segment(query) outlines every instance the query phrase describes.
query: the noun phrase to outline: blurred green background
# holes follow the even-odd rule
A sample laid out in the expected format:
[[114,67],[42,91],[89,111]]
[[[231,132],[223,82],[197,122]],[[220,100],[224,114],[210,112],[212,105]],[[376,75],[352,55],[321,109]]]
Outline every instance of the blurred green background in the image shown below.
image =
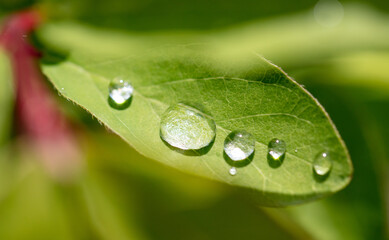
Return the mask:
[[30,6],[42,9],[46,12],[48,21],[70,21],[103,30],[147,35],[174,32],[212,35],[209,41],[220,41],[232,47],[241,41],[241,48],[252,48],[281,67],[312,93],[327,110],[348,147],[355,168],[353,181],[346,189],[328,198],[307,204],[279,209],[261,208],[235,188],[180,173],[141,156],[116,136],[109,132],[81,109],[58,97],[60,107],[77,127],[80,147],[84,152],[77,172],[65,181],[50,174],[26,143],[15,134],[12,110],[13,103],[11,70],[6,57],[1,53],[0,60],[0,239],[335,239],[388,239],[389,156],[389,1],[381,0],[338,1],[334,0],[308,1],[202,0],[197,1],[169,0],[109,0],[78,0],[66,1],[44,0],[0,0],[0,17]]

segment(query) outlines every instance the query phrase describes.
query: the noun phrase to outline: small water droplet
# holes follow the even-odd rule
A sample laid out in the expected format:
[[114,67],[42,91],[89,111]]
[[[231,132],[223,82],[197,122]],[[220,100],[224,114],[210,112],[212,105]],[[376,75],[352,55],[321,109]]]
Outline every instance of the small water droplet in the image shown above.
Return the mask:
[[213,120],[206,116],[198,110],[182,104],[177,104],[168,108],[163,114],[161,118],[160,129],[160,135],[163,140],[173,147],[185,150],[198,150],[207,147],[214,140],[216,132],[216,126]]
[[247,159],[254,152],[255,148],[255,140],[253,136],[249,133],[245,131],[241,130],[239,131],[234,131],[229,134],[226,138],[224,142],[224,150],[225,152],[231,160],[236,161],[241,161]]
[[115,108],[122,109],[128,107],[129,104],[133,93],[133,87],[130,83],[130,82],[121,78],[115,78],[110,82],[109,87],[109,102],[111,106]]
[[229,171],[229,174],[233,176],[235,176],[237,173],[237,169],[235,167],[231,167]]
[[317,155],[313,163],[313,168],[316,174],[320,176],[322,176],[327,175],[330,171],[332,167],[332,162],[328,153],[326,152],[321,152],[321,153]]
[[282,160],[283,157],[286,151],[286,145],[285,141],[275,138],[271,140],[268,145],[268,153],[272,158],[273,160],[278,161]]
[[342,4],[337,0],[321,0],[315,5],[314,10],[314,16],[317,22],[321,25],[325,27],[330,28],[334,27],[341,23],[343,19],[344,15],[344,8]]

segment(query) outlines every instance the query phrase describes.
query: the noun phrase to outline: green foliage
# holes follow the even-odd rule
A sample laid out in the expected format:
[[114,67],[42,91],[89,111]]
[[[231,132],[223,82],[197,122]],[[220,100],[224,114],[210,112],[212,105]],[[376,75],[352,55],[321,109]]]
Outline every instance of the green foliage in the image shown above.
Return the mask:
[[8,59],[4,52],[0,48],[0,146],[9,138],[11,125],[12,109],[13,103],[13,99],[14,93],[13,95],[12,78],[11,67],[9,63]]
[[[255,54],[228,55],[228,52],[212,53],[213,45],[192,45],[173,47],[137,48],[138,55],[126,49],[136,48],[127,43],[131,43],[131,36],[127,42],[125,36],[116,36],[99,41],[99,35],[95,32],[91,37],[83,39],[84,43],[92,42],[97,49],[103,49],[104,53],[95,53],[79,47],[83,43],[78,43],[73,49],[69,44],[65,47],[52,41],[52,46],[57,44],[57,49],[69,49],[69,57],[56,65],[52,63],[44,65],[43,70],[62,95],[80,105],[96,117],[109,128],[118,134],[138,151],[148,157],[185,171],[234,185],[256,190],[260,204],[276,206],[298,203],[327,195],[344,187],[349,181],[352,170],[348,154],[337,132],[324,111],[314,98],[278,68]],[[196,107],[215,120],[217,128],[216,139],[206,154],[199,156],[189,156],[173,150],[164,144],[159,135],[160,116],[169,106],[176,103],[182,103]],[[256,148],[253,162],[240,170],[237,176],[231,177],[228,172],[229,166],[223,158],[223,141],[232,130],[243,129],[253,134],[256,140]],[[109,81],[120,75],[131,81],[135,89],[131,106],[122,112],[111,108],[107,102]],[[274,136],[286,141],[288,149],[284,163],[277,169],[267,162],[267,144]],[[313,176],[312,163],[316,155],[323,151],[329,151],[334,164],[333,170],[326,181],[319,181]],[[109,56],[119,54],[113,50],[113,55],[106,52],[110,49],[123,49],[122,56],[110,60]],[[43,31],[42,38],[51,31]],[[108,45],[115,40],[116,46]],[[104,56],[108,56],[102,61],[97,61]]]
[[[123,0],[101,1],[60,1],[44,0],[42,5],[49,15],[48,23],[40,29],[38,36],[43,52],[51,54],[44,59],[46,71],[53,75],[53,82],[64,96],[78,103],[84,103],[79,96],[88,94],[91,102],[100,101],[100,120],[111,119],[115,114],[123,115],[124,122],[133,119],[122,111],[108,109],[116,114],[107,113],[107,82],[117,73],[129,73],[128,79],[141,73],[140,69],[153,65],[162,66],[147,77],[154,79],[168,75],[163,69],[176,72],[184,67],[186,74],[196,72],[199,76],[210,74],[210,82],[218,71],[237,69],[236,74],[261,59],[248,52],[259,52],[283,68],[316,97],[330,115],[347,146],[355,169],[353,180],[343,191],[316,202],[279,209],[257,208],[239,188],[231,188],[227,185],[181,173],[142,156],[120,139],[108,133],[81,108],[65,101],[61,103],[62,109],[82,126],[84,141],[82,148],[86,152],[84,168],[79,178],[73,179],[73,183],[56,183],[32,162],[38,160],[32,157],[25,144],[15,150],[15,142],[9,142],[12,148],[0,147],[0,239],[113,239],[313,239],[324,240],[387,239],[386,209],[388,186],[387,173],[389,151],[387,147],[389,132],[388,123],[388,75],[385,69],[389,62],[388,15],[363,5],[347,5],[344,0],[345,12],[343,22],[334,28],[323,28],[316,23],[312,12],[313,2],[307,0],[296,2],[277,0],[271,4],[248,0],[238,1],[171,1],[157,0],[128,2]],[[238,176],[228,177],[228,165],[220,156],[217,161],[218,170],[234,183],[246,181],[248,168],[238,169]],[[11,93],[0,88],[0,96],[10,102],[0,107],[0,122],[10,117]],[[381,11],[387,11],[388,1],[375,0],[367,2]],[[256,70],[272,69],[266,76],[283,75],[262,61]],[[93,90],[73,89],[72,84],[83,80]],[[4,141],[9,140],[9,124],[0,124],[0,136],[4,132]],[[264,154],[265,146],[258,142],[254,163]],[[170,96],[171,89],[159,88],[158,97]],[[279,169],[266,169],[276,173],[287,166],[288,155]],[[15,158],[16,152],[27,152],[20,163]],[[71,22],[55,22],[49,17],[68,18]],[[0,86],[9,86],[9,77],[1,77]],[[214,150],[222,154],[221,142],[213,144]],[[0,63],[0,75],[11,72]],[[305,10],[291,16],[286,14],[297,10]],[[170,150],[173,154],[183,158],[190,158]],[[190,157],[193,162],[205,155]],[[139,93],[135,93],[133,105],[139,98]],[[155,116],[164,111],[162,105]],[[91,110],[90,105],[82,104],[86,109]],[[162,65],[160,55],[166,56]],[[275,14],[284,16],[271,19]],[[138,72],[132,73],[134,64]],[[0,8],[0,15],[7,9]],[[198,173],[197,168],[188,171]],[[191,86],[202,86],[197,82]]]
[[[67,18],[74,20],[78,20],[86,23],[108,28],[144,31],[175,29],[209,29],[216,28],[260,18],[265,18],[277,14],[281,14],[306,9],[310,7],[312,2],[308,0],[304,0],[290,4],[285,4],[283,0],[279,0],[270,4],[253,0],[234,1],[212,0],[185,1],[175,0],[150,0],[146,2],[142,0],[133,0],[129,2],[125,0],[113,0],[109,1],[101,0],[85,0],[81,1],[75,0],[60,1],[52,0],[40,0],[44,3],[57,10],[49,13],[51,16],[62,19]],[[93,5],[93,12],[89,7]]]
[[[278,224],[276,220],[246,200],[242,199],[240,193],[215,183],[183,174],[147,159],[142,156],[117,137],[103,132],[99,133],[89,132],[85,137],[85,141],[82,145],[85,152],[85,167],[82,175],[70,182],[56,182],[45,173],[34,154],[25,149],[22,155],[0,153],[1,178],[0,191],[0,235],[1,239],[117,239],[182,239],[192,235],[194,239],[205,236],[214,239],[221,236],[225,239],[235,239],[240,236],[244,238],[297,239],[305,234],[297,225],[294,232],[290,233]],[[242,221],[235,221],[235,219],[245,219]]]
[[32,5],[36,2],[38,2],[35,0],[4,0],[0,1],[0,17],[4,14],[17,11],[28,7]]

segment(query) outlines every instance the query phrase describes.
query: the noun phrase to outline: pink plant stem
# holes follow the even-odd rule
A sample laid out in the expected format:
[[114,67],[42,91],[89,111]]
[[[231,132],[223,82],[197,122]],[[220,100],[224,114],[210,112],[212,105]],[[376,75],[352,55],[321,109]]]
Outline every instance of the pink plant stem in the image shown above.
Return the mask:
[[[61,174],[61,168],[69,168],[69,163],[74,161],[79,152],[73,130],[67,120],[59,110],[57,105],[46,84],[37,62],[40,54],[27,40],[27,36],[41,23],[42,18],[38,11],[29,10],[11,15],[5,22],[0,37],[0,43],[6,50],[10,57],[13,68],[14,77],[16,88],[16,109],[15,109],[18,131],[34,143],[49,170]],[[66,163],[60,161],[70,161]]]

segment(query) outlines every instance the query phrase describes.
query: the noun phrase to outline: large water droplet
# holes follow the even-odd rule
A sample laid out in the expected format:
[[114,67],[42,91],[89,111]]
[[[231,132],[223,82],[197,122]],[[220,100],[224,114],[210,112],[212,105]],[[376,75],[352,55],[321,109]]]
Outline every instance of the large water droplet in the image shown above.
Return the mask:
[[321,152],[321,153],[317,155],[313,163],[313,168],[316,174],[320,176],[324,176],[328,174],[330,171],[332,167],[332,162],[328,153],[326,152]]
[[272,158],[273,160],[278,161],[282,160],[283,156],[284,157],[286,150],[286,145],[285,141],[278,139],[275,138],[271,140],[268,145],[268,153]]
[[231,160],[236,161],[241,161],[247,159],[254,152],[255,148],[255,140],[253,136],[249,133],[245,131],[241,130],[239,131],[234,131],[229,134],[226,138],[224,142],[224,150],[225,152]]
[[229,171],[230,175],[234,176],[235,175],[237,174],[237,169],[235,167],[231,167]]
[[161,117],[160,130],[160,135],[163,140],[173,147],[185,150],[198,150],[207,147],[214,140],[216,131],[216,126],[213,120],[196,109],[187,106],[183,104],[177,104],[168,108]]
[[109,87],[109,102],[111,106],[115,108],[122,109],[128,107],[129,103],[130,103],[133,92],[133,87],[130,83],[130,82],[121,78],[115,78],[110,82]]

